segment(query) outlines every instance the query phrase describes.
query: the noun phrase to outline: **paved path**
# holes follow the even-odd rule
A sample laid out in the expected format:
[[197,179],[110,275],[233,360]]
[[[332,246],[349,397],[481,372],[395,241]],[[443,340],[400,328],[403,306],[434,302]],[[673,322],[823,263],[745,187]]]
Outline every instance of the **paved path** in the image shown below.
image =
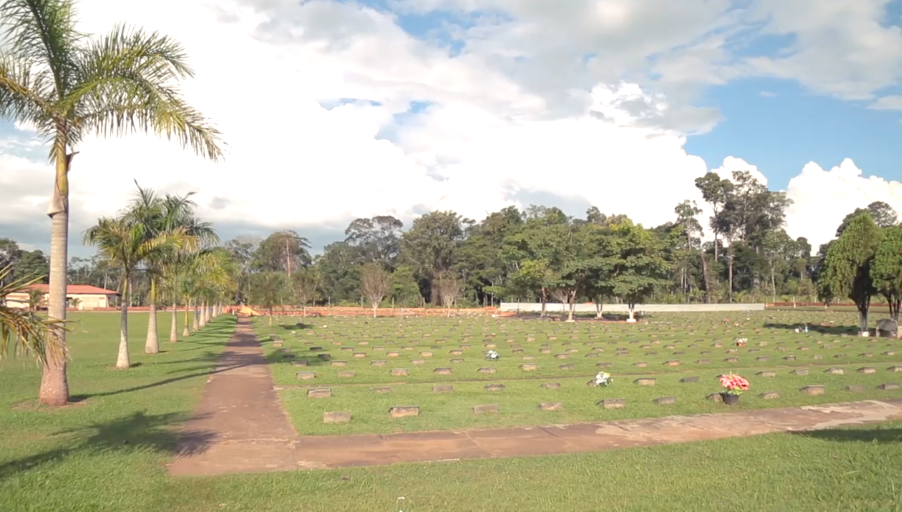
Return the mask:
[[295,468],[295,459],[292,446],[296,433],[286,414],[280,405],[275,391],[269,366],[264,359],[262,348],[256,338],[251,320],[247,318],[239,318],[236,331],[209,378],[200,403],[191,419],[185,424],[176,460],[168,466],[172,475],[202,475],[238,472],[259,472]]
[[902,400],[866,401],[795,408],[772,409],[691,416],[678,416],[582,424],[413,433],[384,435],[297,436],[275,394],[269,367],[264,361],[262,349],[254,337],[250,320],[241,318],[235,335],[210,378],[202,400],[193,418],[185,427],[179,455],[169,468],[172,475],[205,475],[382,465],[397,463],[544,455],[602,451],[613,449],[748,436],[776,432],[816,430],[902,419]]

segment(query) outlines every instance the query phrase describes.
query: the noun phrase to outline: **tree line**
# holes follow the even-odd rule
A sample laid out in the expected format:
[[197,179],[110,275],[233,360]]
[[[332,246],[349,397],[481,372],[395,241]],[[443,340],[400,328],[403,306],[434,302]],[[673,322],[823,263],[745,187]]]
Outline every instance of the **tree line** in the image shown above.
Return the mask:
[[[201,254],[216,254],[227,279],[212,296],[197,278],[174,278],[186,262],[171,266],[164,256],[132,256],[124,273],[125,258],[102,248],[92,259],[73,258],[69,266],[69,282],[124,289],[127,274],[128,292],[122,295],[126,304],[151,306],[183,304],[186,308],[217,302],[258,305],[268,309],[314,305],[419,306],[488,306],[502,301],[559,302],[572,306],[583,301],[635,304],[642,302],[723,302],[834,299],[851,296],[839,282],[849,277],[828,266],[830,249],[859,231],[860,218],[867,218],[890,244],[898,221],[894,210],[880,201],[848,214],[836,231],[837,239],[821,246],[815,255],[806,238],[793,239],[785,231],[785,212],[790,203],[783,192],[770,191],[749,172],[737,171],[728,180],[710,172],[695,182],[713,214],[704,219],[698,205],[688,199],[675,206],[673,220],[649,229],[632,221],[626,214],[604,214],[596,207],[589,208],[584,217],[573,217],[554,207],[504,208],[477,222],[450,211],[434,211],[416,218],[408,230],[399,219],[388,215],[356,219],[344,230],[345,239],[328,244],[321,254],[312,255],[309,240],[293,230],[276,231],[265,238],[241,237],[219,244],[211,226],[193,218],[193,204],[188,196],[155,198],[154,192],[140,188],[128,214],[137,219],[157,198],[191,220],[204,234]],[[20,264],[23,273],[35,272],[33,263]],[[845,244],[857,248],[868,246],[857,241]],[[876,268],[888,269],[881,259]],[[879,294],[874,284],[870,296]]]

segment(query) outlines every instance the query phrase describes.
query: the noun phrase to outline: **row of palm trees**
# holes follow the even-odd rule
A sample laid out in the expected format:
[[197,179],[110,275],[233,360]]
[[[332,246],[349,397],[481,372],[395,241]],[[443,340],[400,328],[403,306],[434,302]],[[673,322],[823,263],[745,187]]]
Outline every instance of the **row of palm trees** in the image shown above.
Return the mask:
[[[191,199],[192,193],[181,196],[167,194],[162,196],[138,184],[136,196],[118,216],[101,218],[84,235],[85,243],[96,247],[100,256],[120,272],[121,307],[120,340],[116,367],[121,369],[130,368],[127,330],[130,281],[138,271],[145,272],[150,283],[148,328],[145,345],[145,354],[157,354],[160,350],[157,319],[157,306],[162,297],[172,303],[172,312],[169,342],[178,342],[177,321],[179,303],[185,304],[185,322],[183,336],[200,329],[221,312],[221,303],[232,295],[236,286],[235,269],[229,254],[222,248],[217,246],[219,239],[210,223],[204,222],[195,216],[196,203]],[[189,313],[195,311],[193,324],[189,330]]]
[[[31,346],[43,364],[39,403],[55,406],[65,405],[69,400],[66,357],[58,357],[66,352],[66,297],[69,229],[69,174],[79,143],[89,136],[116,137],[134,133],[152,133],[170,140],[204,158],[217,162],[224,158],[224,143],[219,132],[204,116],[186,101],[177,85],[194,75],[182,45],[167,36],[124,25],[114,26],[107,34],[96,36],[79,31],[76,0],[0,0],[0,97],[0,119],[29,126],[49,147],[49,159],[55,168],[47,214],[51,225],[48,322],[33,324],[39,317],[0,308],[0,357],[13,343],[20,347]],[[101,231],[108,230],[126,236],[128,231],[145,229],[110,218],[92,236],[99,242],[104,239]],[[160,239],[153,242],[165,245],[173,242]],[[149,245],[141,249],[151,253]],[[129,259],[129,263],[137,265],[137,260]]]

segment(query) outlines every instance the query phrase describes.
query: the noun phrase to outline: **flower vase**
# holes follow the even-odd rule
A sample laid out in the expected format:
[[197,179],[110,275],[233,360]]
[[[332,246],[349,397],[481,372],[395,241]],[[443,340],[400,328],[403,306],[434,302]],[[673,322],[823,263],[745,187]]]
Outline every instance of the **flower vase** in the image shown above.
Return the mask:
[[725,393],[721,393],[723,399],[723,403],[730,406],[735,405],[739,402],[740,395]]

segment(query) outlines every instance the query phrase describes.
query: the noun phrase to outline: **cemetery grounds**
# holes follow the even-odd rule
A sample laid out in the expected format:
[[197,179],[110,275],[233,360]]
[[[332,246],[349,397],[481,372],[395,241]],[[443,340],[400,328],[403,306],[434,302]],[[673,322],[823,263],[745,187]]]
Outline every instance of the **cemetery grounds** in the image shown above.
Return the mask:
[[[60,409],[43,409],[34,400],[41,373],[33,362],[22,359],[0,362],[0,510],[62,510],[211,511],[215,510],[430,511],[661,510],[704,510],[727,506],[735,510],[902,510],[902,421],[799,433],[788,433],[578,454],[216,476],[173,477],[165,470],[178,448],[179,429],[190,417],[235,325],[234,317],[222,316],[203,330],[151,357],[142,353],[147,315],[130,314],[131,357],[140,365],[126,372],[113,369],[118,331],[118,314],[73,314],[70,373],[74,404]],[[854,336],[855,313],[812,311],[767,311],[754,313],[649,315],[642,323],[557,322],[484,317],[418,318],[308,318],[286,317],[272,327],[262,318],[255,323],[282,404],[299,435],[324,436],[545,425],[726,412],[854,401],[901,399],[902,341]],[[717,376],[731,370],[750,380],[751,387],[732,408],[707,397],[719,391]],[[601,370],[611,374],[614,382],[606,388],[586,385]],[[393,418],[388,410],[397,406],[419,407],[416,416]],[[351,412],[349,423],[323,423],[327,412]],[[475,414],[474,406],[497,405],[497,412]],[[623,399],[622,408],[604,408],[605,400]],[[488,349],[500,354],[495,362],[484,359]],[[159,314],[159,325],[168,329],[168,314]],[[808,322],[809,332],[794,332]]]

